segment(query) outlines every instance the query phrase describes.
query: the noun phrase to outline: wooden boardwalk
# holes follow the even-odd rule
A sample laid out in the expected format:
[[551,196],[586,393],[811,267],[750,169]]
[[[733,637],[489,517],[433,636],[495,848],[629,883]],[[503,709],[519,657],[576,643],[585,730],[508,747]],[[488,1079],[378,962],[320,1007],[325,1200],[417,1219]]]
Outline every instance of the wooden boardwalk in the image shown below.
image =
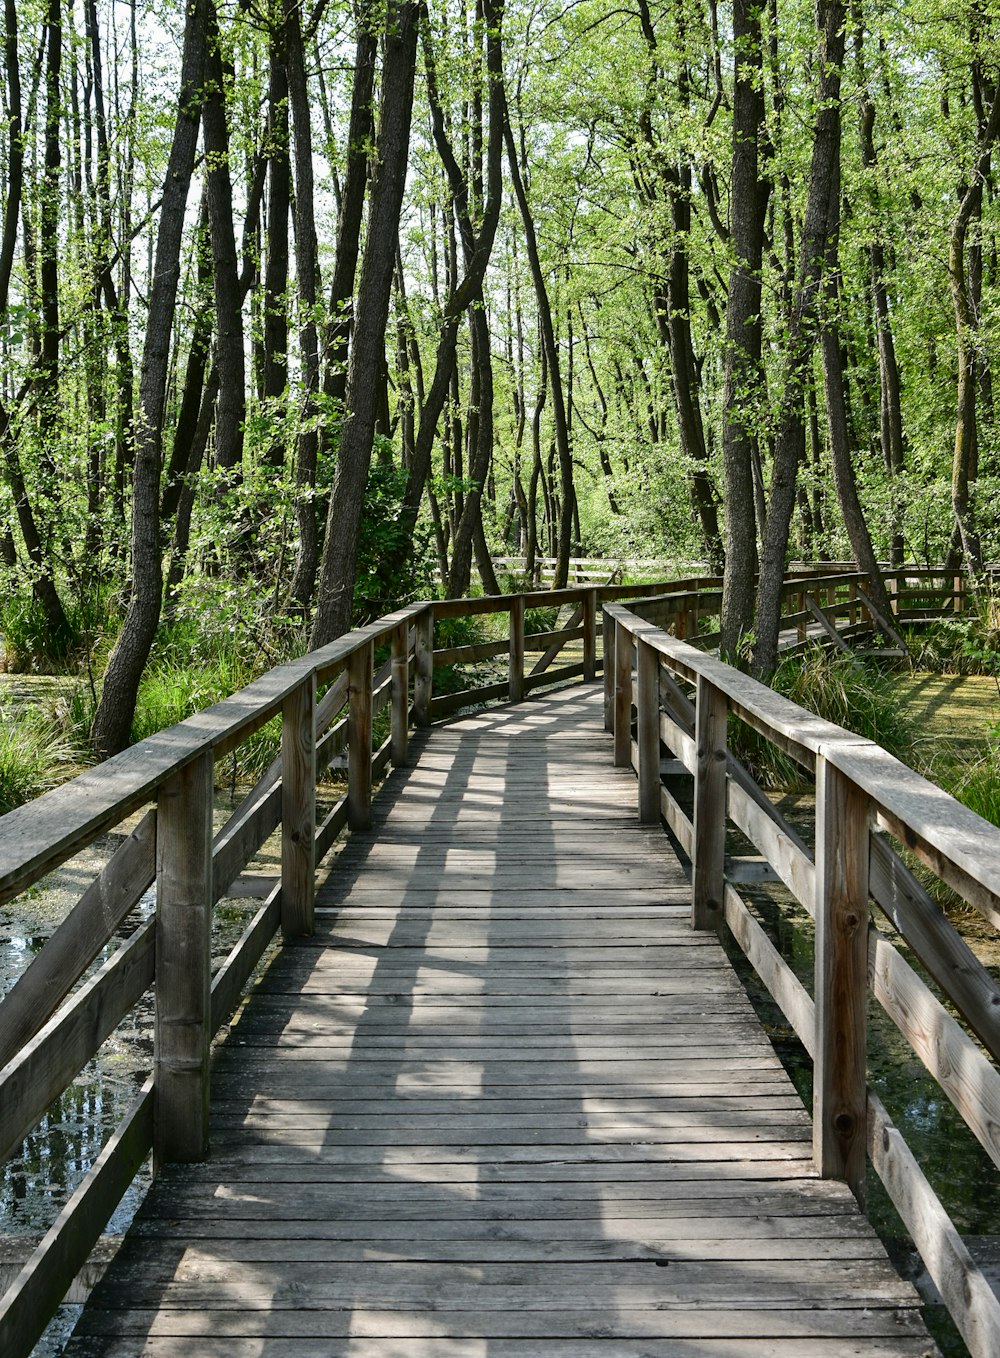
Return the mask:
[[813,1175],[809,1121],[715,938],[689,930],[689,889],[661,831],[638,826],[632,773],[613,769],[598,693],[591,685],[434,729],[411,770],[391,774],[373,833],[353,835],[320,892],[316,937],[282,950],[214,1060],[212,1156],[206,1164],[163,1171],[114,1264],[83,1315],[69,1354],[193,1358],[681,1358],[932,1353],[911,1288],[900,1281],[846,1188]]

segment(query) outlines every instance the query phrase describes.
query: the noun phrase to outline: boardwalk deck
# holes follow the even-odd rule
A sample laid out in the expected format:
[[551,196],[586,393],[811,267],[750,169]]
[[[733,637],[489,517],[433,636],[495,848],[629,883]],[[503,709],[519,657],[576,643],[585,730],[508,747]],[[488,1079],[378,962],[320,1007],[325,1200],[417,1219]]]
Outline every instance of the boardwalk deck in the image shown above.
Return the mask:
[[212,1156],[206,1164],[164,1170],[68,1349],[74,1358],[147,1354],[162,1358],[623,1358],[931,1354],[912,1289],[900,1281],[846,1188],[814,1177],[808,1119],[715,938],[689,930],[689,888],[660,831],[637,825],[632,775],[612,768],[597,694],[591,686],[460,721],[431,734],[414,769],[394,774],[373,834],[354,834],[319,894],[319,927],[312,941],[283,949],[215,1059]]

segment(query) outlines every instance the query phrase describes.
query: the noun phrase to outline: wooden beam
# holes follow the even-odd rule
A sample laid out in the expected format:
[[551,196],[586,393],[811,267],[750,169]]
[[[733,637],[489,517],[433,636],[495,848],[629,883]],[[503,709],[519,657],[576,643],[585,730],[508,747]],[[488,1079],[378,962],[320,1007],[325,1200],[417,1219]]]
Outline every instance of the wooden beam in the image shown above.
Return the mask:
[[284,939],[311,935],[314,927],[316,746],[314,716],[316,688],[314,675],[309,675],[286,700],[283,710],[282,731],[282,751],[281,928]]
[[208,1144],[211,919],[212,903],[212,811],[214,763],[209,749],[181,769],[161,788],[157,801],[157,884],[154,1058],[154,1166],[173,1161],[198,1161],[206,1156]]
[[868,852],[870,805],[866,794],[822,757],[817,765],[817,848],[815,918],[816,940],[815,971],[814,1160],[821,1176],[844,1179],[862,1204],[864,1196],[866,1127],[866,1026],[868,959]]
[[727,705],[725,696],[699,675],[696,699],[696,753],[694,811],[694,849],[692,875],[692,928],[699,930],[711,929],[721,933],[724,921],[725,885],[725,840],[727,813]]

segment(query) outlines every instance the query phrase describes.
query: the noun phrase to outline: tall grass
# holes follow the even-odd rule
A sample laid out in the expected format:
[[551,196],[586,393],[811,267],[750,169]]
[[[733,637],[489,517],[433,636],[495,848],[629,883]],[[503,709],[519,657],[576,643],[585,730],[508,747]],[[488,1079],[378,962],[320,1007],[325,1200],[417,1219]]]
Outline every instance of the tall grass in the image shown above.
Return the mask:
[[66,734],[54,719],[29,706],[20,709],[0,712],[0,814],[4,814],[55,786],[73,772],[74,749]]
[[[871,740],[905,762],[913,758],[914,726],[900,705],[892,678],[853,655],[831,654],[817,646],[781,662],[772,680],[773,688],[794,703],[843,728]],[[789,790],[804,785],[804,773],[792,759],[735,717],[730,723],[729,739],[732,750],[748,767],[758,782],[766,788]]]

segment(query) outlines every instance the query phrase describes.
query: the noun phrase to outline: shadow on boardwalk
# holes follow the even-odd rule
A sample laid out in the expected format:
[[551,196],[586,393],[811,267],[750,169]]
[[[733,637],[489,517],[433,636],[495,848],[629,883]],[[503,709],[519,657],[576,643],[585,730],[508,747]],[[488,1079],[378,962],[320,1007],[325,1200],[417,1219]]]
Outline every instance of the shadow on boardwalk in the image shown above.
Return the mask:
[[596,690],[583,688],[436,728],[411,769],[391,775],[373,833],[353,836],[320,891],[317,936],[278,955],[214,1062],[212,1158],[203,1165],[165,1170],[82,1319],[69,1353],[225,1358],[582,1358],[919,1354],[931,1352],[910,1287],[900,1282],[846,1189],[813,1177],[808,1119],[714,938],[688,929],[688,888],[661,832],[637,825],[632,775],[613,769]]

